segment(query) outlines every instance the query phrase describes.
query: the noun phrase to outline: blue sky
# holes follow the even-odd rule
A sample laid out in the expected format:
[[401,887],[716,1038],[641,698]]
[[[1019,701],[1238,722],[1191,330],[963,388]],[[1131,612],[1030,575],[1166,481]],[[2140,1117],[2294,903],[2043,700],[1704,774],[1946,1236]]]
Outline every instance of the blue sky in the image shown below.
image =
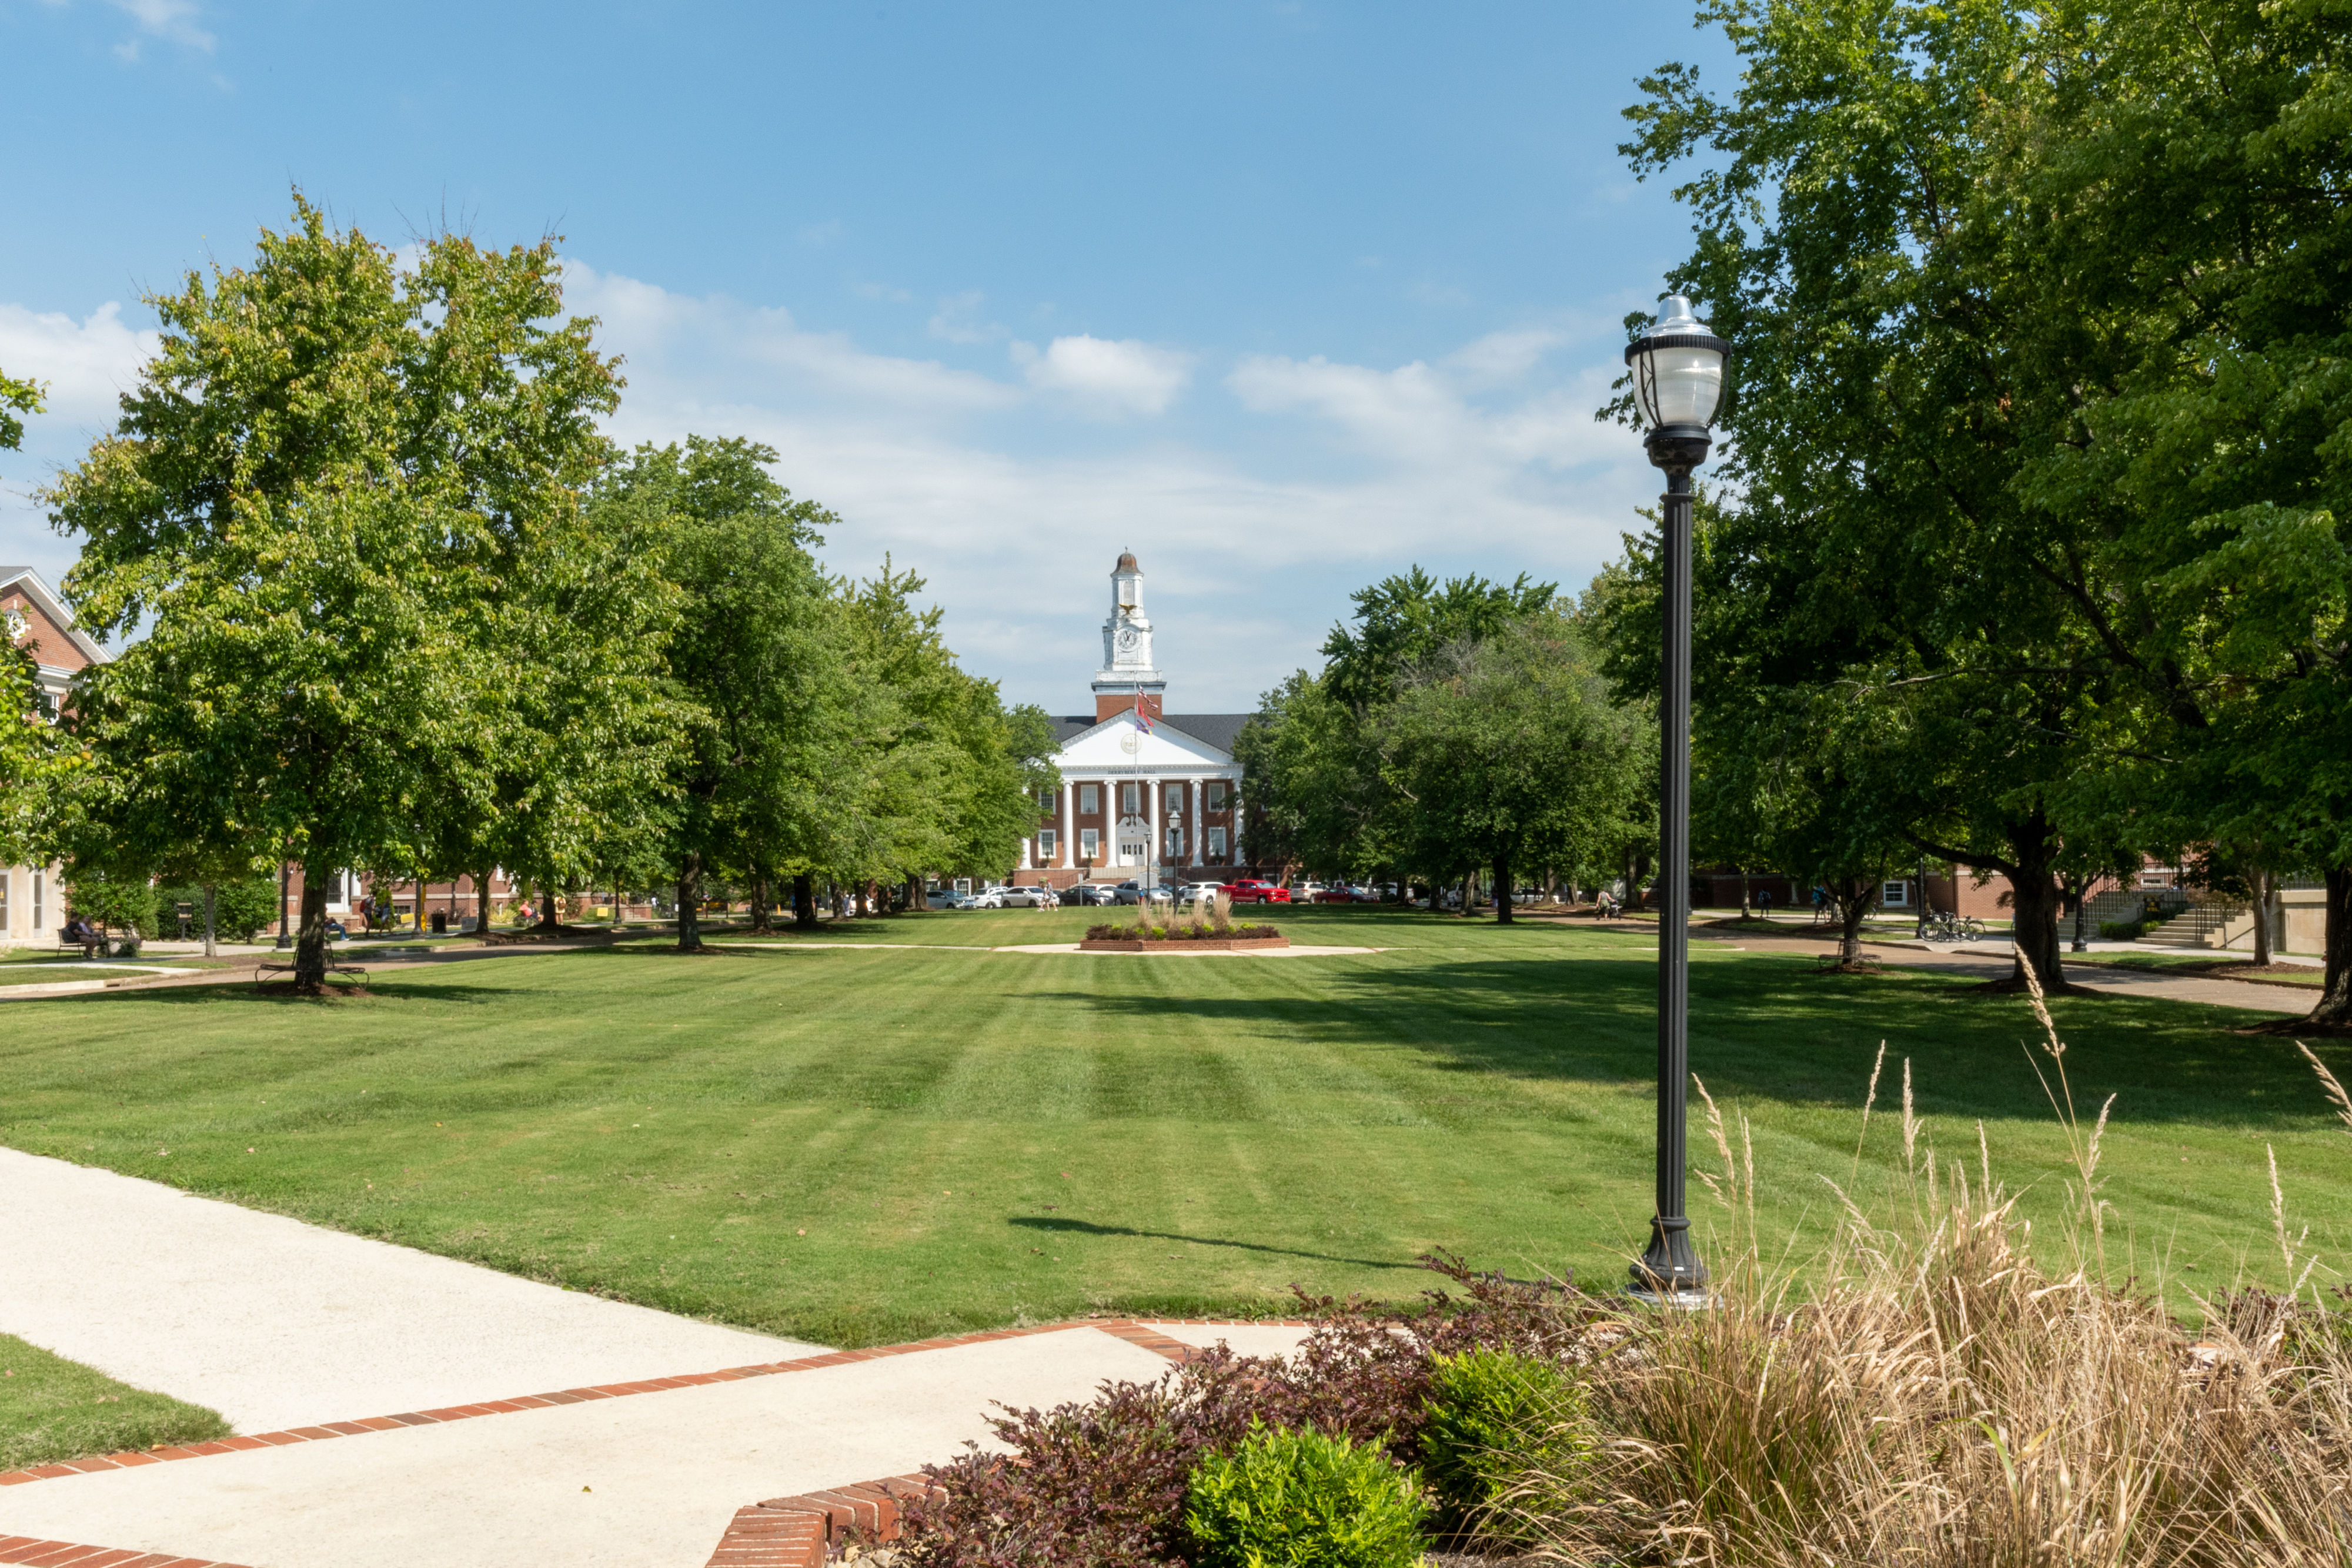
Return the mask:
[[1591,420],[1618,364],[1623,312],[1651,303],[1688,231],[1660,183],[1635,184],[1615,152],[1637,76],[1670,58],[1725,79],[1727,52],[1677,5],[338,5],[191,0],[0,0],[0,108],[8,173],[0,270],[0,368],[52,384],[23,453],[0,455],[0,557],[59,574],[73,556],[27,494],[107,426],[152,333],[141,296],[211,260],[243,262],[257,226],[283,222],[293,183],[387,244],[446,223],[499,244],[561,233],[572,308],[596,315],[631,383],[613,433],[625,441],[739,433],[780,448],[779,478],[842,515],[824,554],[835,570],[867,571],[887,553],[925,573],[967,666],[1057,712],[1084,710],[1118,550],[1139,553],[1173,710],[1240,710],[1313,652],[1355,588],[1408,566],[1584,581],[1658,487],[1632,434]]

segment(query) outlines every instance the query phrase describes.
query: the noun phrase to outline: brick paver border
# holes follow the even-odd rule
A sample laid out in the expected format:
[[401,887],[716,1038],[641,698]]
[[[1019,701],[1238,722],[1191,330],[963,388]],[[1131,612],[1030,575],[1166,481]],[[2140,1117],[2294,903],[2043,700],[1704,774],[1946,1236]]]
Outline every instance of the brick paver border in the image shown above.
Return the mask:
[[32,1565],[36,1568],[241,1568],[237,1565],[165,1553],[150,1553],[40,1540],[19,1536],[0,1537],[0,1563]]
[[[383,1416],[82,1458],[0,1473],[0,1488],[65,1477],[425,1426],[594,1400],[660,1392],[1084,1328],[1097,1329],[1180,1362],[1192,1353],[1191,1348],[1134,1320],[1081,1320],[963,1334],[672,1377],[579,1388]],[[1302,1320],[1259,1320],[1264,1325],[1307,1326]],[[102,1568],[100,1564],[72,1560],[73,1568]],[[1217,1324],[1202,1320],[1200,1326],[1244,1326],[1239,1322]],[[32,1562],[0,1556],[0,1563]],[[1166,1319],[1159,1322],[1192,1323],[1195,1321]]]
[[[942,1497],[946,1490],[924,1475],[911,1474],[764,1501],[738,1510],[706,1568],[823,1568],[853,1530],[877,1544],[897,1539],[905,1500]],[[1195,1348],[1131,1319],[1056,1326],[1092,1326],[1181,1364],[1197,1352]],[[1202,1320],[1157,1319],[1157,1322],[1180,1326],[1249,1326],[1239,1322]],[[1263,1326],[1310,1327],[1304,1320],[1259,1320]]]

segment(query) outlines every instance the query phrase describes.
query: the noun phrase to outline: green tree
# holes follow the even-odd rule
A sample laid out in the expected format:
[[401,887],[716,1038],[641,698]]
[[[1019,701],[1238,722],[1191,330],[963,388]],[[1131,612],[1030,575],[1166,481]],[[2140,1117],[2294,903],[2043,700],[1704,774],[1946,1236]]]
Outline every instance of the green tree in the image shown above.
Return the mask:
[[774,449],[742,439],[689,436],[685,445],[641,446],[601,485],[597,510],[611,528],[659,541],[662,570],[677,595],[678,610],[666,654],[670,703],[683,733],[668,759],[667,790],[676,802],[663,824],[668,866],[677,882],[679,949],[700,950],[698,916],[709,877],[740,876],[763,899],[775,876],[829,863],[838,855],[845,821],[860,810],[863,779],[849,744],[867,704],[843,658],[844,626],[828,582],[810,552],[835,517],[813,501],[796,499],[767,472]]
[[0,450],[20,450],[25,428],[20,414],[43,412],[45,389],[37,382],[12,378],[0,371]]
[[[2344,486],[2347,264],[2345,31],[2326,0],[2185,6],[2164,0],[1944,7],[1846,0],[1726,0],[1703,6],[1743,57],[1737,94],[1716,99],[1682,66],[1652,76],[1629,153],[1645,174],[1695,155],[1706,161],[1678,191],[1695,213],[1699,242],[1678,273],[1734,340],[1738,383],[1725,417],[1735,491],[1706,594],[1743,598],[1769,679],[1885,707],[1906,737],[1908,834],[1923,850],[2009,877],[2022,961],[2056,984],[2061,881],[2104,849],[2254,835],[2330,878],[2331,907],[2352,914],[2345,768],[2347,523]],[[2352,1019],[2352,928],[2336,920],[2322,1019]]]
[[915,608],[924,580],[886,560],[876,578],[838,585],[856,674],[874,692],[873,726],[860,740],[872,789],[856,843],[830,871],[846,882],[904,881],[910,903],[919,901],[926,871],[947,875],[1001,875],[1014,866],[1021,840],[1035,831],[1059,785],[1053,727],[1042,709],[1004,707],[997,685],[964,672],[940,632],[941,611]]
[[1299,672],[1265,697],[1236,743],[1236,757],[1244,765],[1244,796],[1256,814],[1245,831],[1251,859],[1368,876],[1397,863],[1404,829],[1402,800],[1385,777],[1367,726],[1397,698],[1409,673],[1455,643],[1476,642],[1551,606],[1557,585],[1530,582],[1524,573],[1507,586],[1474,575],[1440,583],[1418,566],[1353,593],[1354,626],[1335,626],[1321,649],[1327,663],[1318,675]]
[[[413,269],[356,231],[336,234],[299,193],[287,232],[263,231],[252,266],[190,275],[178,293],[150,298],[163,323],[163,345],[124,402],[121,422],[49,494],[58,524],[85,541],[65,587],[87,624],[101,636],[144,625],[146,635],[85,675],[74,727],[94,758],[75,795],[69,832],[77,860],[110,869],[175,860],[210,863],[260,851],[304,864],[297,988],[315,993],[325,978],[329,887],[344,868],[419,865],[453,795],[480,797],[482,757],[532,748],[528,695],[540,687],[532,634],[551,627],[532,579],[566,581],[576,569],[576,483],[603,452],[593,420],[614,406],[617,382],[581,321],[539,326],[561,308],[552,242],[492,254],[450,235],[431,241]],[[626,659],[564,664],[568,679],[629,685]]]
[[1402,803],[1402,841],[1408,861],[1439,884],[1478,866],[1492,870],[1498,921],[1510,922],[1515,873],[1529,865],[1575,863],[1592,857],[1640,784],[1643,742],[1655,737],[1633,712],[1611,701],[1605,682],[1566,616],[1548,613],[1506,622],[1484,638],[1456,640],[1403,669],[1396,699],[1375,712],[1366,726],[1386,780]]

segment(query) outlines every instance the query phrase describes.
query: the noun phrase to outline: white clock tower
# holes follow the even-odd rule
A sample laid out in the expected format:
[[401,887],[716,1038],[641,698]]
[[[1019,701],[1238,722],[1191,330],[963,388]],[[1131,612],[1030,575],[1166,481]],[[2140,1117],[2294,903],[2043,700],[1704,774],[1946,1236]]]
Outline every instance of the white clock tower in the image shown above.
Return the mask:
[[1104,662],[1093,683],[1097,720],[1139,705],[1156,716],[1162,711],[1166,681],[1155,666],[1151,643],[1151,623],[1144,612],[1141,584],[1143,574],[1132,552],[1122,552],[1112,573],[1113,601],[1110,615],[1104,626]]

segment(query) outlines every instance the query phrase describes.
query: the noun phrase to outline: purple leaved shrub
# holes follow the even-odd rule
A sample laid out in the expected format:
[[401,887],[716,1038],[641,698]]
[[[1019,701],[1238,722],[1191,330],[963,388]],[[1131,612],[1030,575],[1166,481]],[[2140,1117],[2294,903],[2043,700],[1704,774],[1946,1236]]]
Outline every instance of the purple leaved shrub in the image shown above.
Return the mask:
[[1314,1429],[1362,1443],[1378,1442],[1400,1465],[1418,1465],[1435,1356],[1482,1348],[1552,1357],[1569,1354],[1577,1332],[1598,1310],[1562,1281],[1522,1282],[1475,1271],[1443,1253],[1422,1260],[1461,1290],[1425,1291],[1423,1310],[1403,1314],[1327,1297],[1299,1299],[1317,1326],[1290,1359],[1243,1357],[1223,1348],[1202,1352],[1153,1383],[1107,1382],[1093,1401],[1006,1413],[991,1423],[1007,1454],[971,1452],[925,1472],[946,1488],[946,1496],[910,1505],[900,1543],[908,1559],[925,1568],[1178,1568],[1189,1563],[1183,1524],[1188,1477],[1203,1455],[1234,1451],[1257,1421],[1269,1428]]

